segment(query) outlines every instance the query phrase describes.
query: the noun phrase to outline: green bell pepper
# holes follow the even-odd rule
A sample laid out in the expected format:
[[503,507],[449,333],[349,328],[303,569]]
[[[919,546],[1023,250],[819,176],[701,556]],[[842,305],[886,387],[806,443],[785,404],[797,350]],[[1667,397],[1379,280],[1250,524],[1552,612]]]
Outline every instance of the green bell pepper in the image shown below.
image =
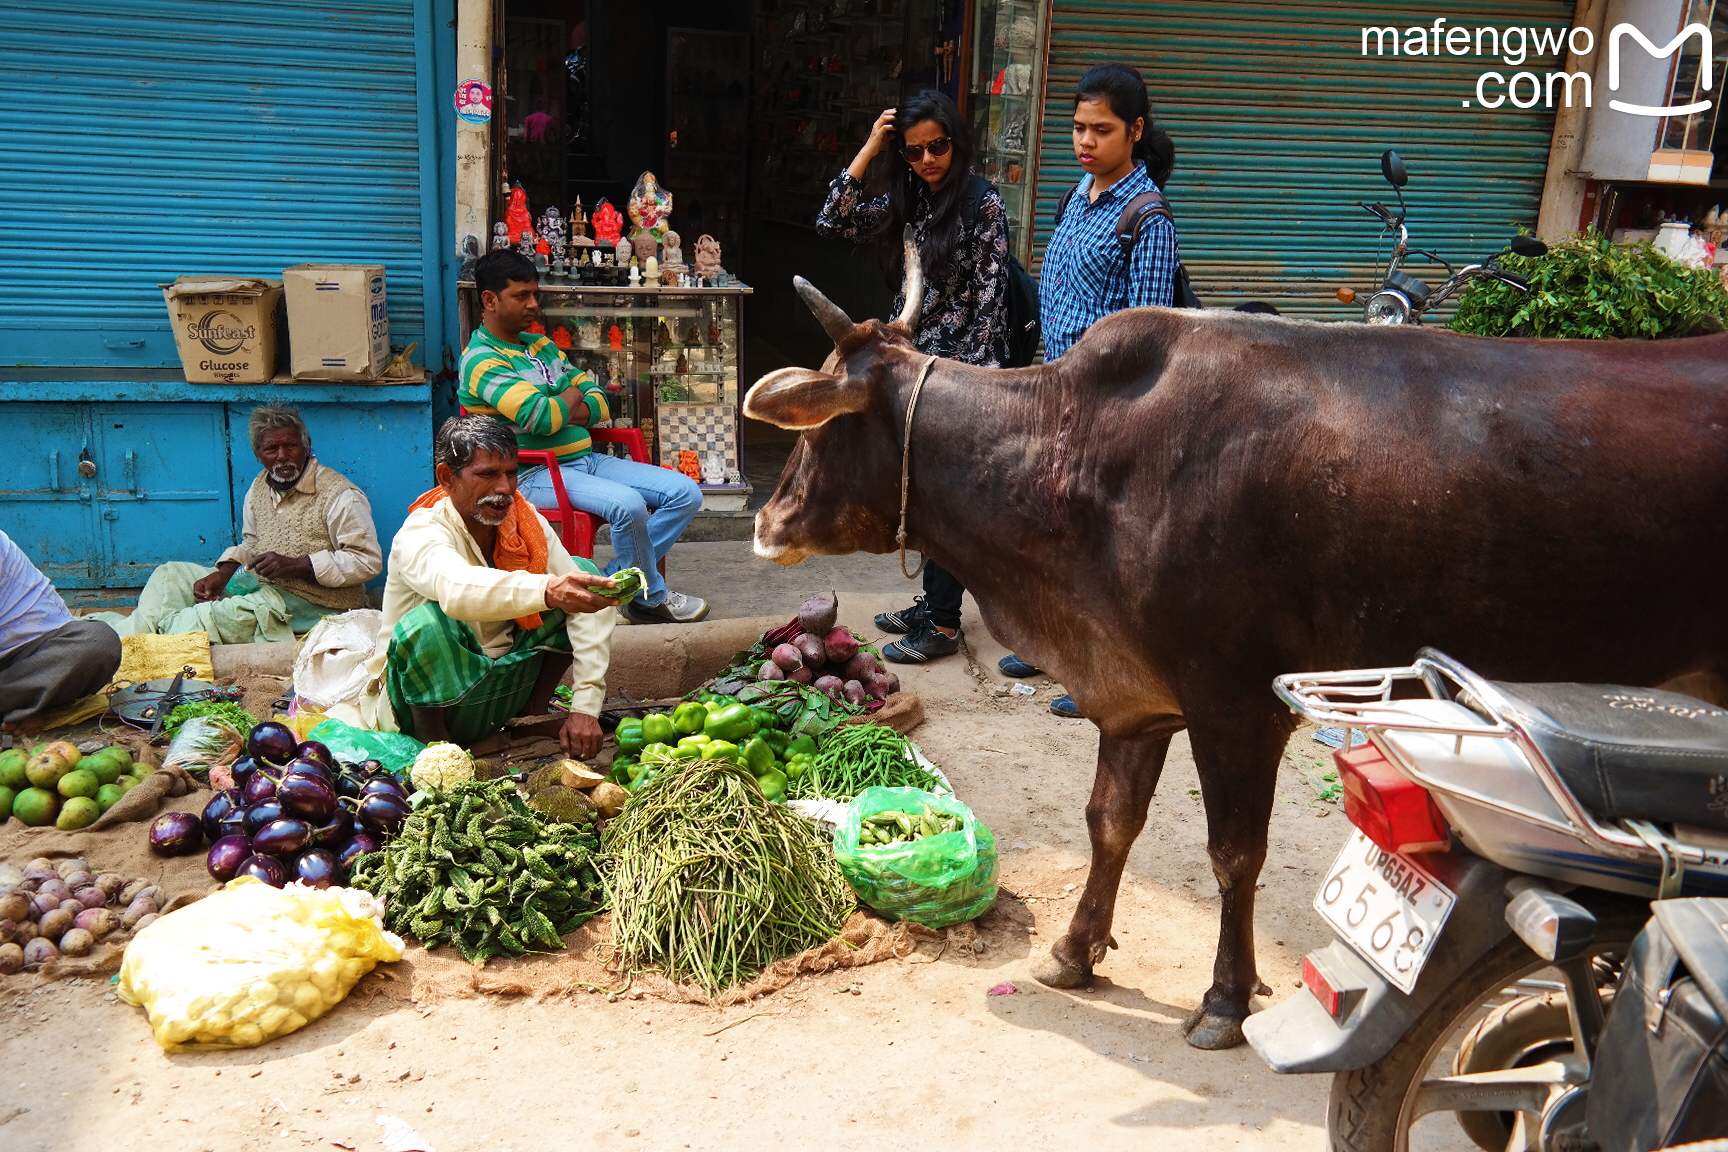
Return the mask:
[[676,742],[678,734],[671,717],[664,713],[651,713],[643,718],[642,727],[645,743],[660,743],[671,745]]
[[706,750],[706,746],[698,744],[680,745],[672,750],[671,759],[680,761],[706,759],[711,758]]
[[784,771],[786,776],[790,779],[795,780],[804,776],[812,763],[812,757],[807,754],[795,753],[787,759]]
[[620,721],[614,733],[614,739],[620,751],[628,753],[640,752],[647,742],[643,728],[643,721],[632,718]]
[[677,747],[682,747],[694,745],[706,745],[712,742],[712,738],[704,734],[682,736],[677,743]]
[[702,733],[708,714],[704,704],[692,701],[679,704],[672,713],[672,723],[677,732],[684,735]]
[[791,739],[787,745],[787,755],[800,754],[814,756],[818,750],[815,740],[807,734],[801,734]]
[[729,741],[716,739],[707,745],[702,755],[702,759],[717,760],[727,760],[736,763],[742,763],[742,752],[738,745]]
[[779,801],[784,799],[787,783],[787,777],[777,770],[771,769],[758,777],[758,782],[762,789],[766,798],[771,801]]
[[783,758],[787,753],[787,747],[790,741],[789,733],[772,728],[758,730],[758,737],[765,740],[778,758]]
[[749,706],[735,703],[716,712],[708,718],[704,732],[718,740],[737,742],[751,735],[755,727],[755,721]]
[[756,705],[749,705],[750,711],[756,722],[756,731],[761,732],[773,730],[779,727],[781,723],[780,719],[772,710]]
[[743,762],[752,773],[759,776],[774,770],[776,760],[772,747],[762,736],[754,736],[743,747]]

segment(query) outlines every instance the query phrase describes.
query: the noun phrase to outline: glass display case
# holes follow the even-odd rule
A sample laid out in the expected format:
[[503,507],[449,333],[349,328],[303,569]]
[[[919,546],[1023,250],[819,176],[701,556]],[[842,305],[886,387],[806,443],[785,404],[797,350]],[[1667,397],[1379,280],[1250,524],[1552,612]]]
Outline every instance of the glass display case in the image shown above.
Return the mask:
[[1043,42],[1047,25],[1048,0],[979,0],[974,13],[969,114],[972,123],[978,172],[997,186],[1010,216],[1010,247],[1023,262],[1030,262],[1031,217],[1034,210],[1036,126],[1042,105],[1043,69]]
[[[610,426],[641,428],[653,463],[696,473],[709,509],[731,510],[744,508],[750,491],[740,464],[741,392],[739,372],[743,298],[753,290],[737,281],[723,287],[604,287],[541,282],[541,326],[573,364],[592,373],[608,395],[613,414]],[[463,343],[479,320],[479,308],[472,282],[462,284]],[[627,455],[621,445],[597,445],[596,449]]]

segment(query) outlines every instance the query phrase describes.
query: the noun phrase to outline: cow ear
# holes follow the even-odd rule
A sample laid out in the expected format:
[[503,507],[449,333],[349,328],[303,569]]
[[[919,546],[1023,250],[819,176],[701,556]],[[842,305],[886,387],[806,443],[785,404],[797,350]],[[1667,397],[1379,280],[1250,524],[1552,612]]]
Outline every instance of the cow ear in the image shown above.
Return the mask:
[[754,384],[746,395],[744,409],[745,416],[791,430],[800,430],[818,427],[837,416],[863,411],[868,405],[868,392],[865,386],[847,382],[844,378],[802,367],[788,367],[769,373]]

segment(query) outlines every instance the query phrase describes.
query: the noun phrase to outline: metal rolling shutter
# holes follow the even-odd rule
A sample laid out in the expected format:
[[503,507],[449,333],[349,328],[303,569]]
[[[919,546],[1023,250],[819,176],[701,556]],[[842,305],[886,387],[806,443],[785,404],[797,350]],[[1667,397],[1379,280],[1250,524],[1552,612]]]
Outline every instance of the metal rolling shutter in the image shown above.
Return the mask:
[[432,108],[434,14],[451,0],[100,0],[72,5],[0,0],[0,73],[17,100],[0,126],[0,364],[145,369],[179,365],[159,286],[181,274],[209,272],[277,276],[283,267],[304,262],[385,263],[393,343],[404,344],[442,331],[443,306],[426,288],[442,257],[437,132]]
[[1553,122],[1551,110],[1461,108],[1484,70],[1545,72],[1559,66],[1554,56],[1530,57],[1516,68],[1489,57],[1361,55],[1361,28],[1429,24],[1442,10],[1451,26],[1569,27],[1574,0],[1462,0],[1424,15],[1400,6],[1248,0],[1225,4],[1135,0],[1055,0],[1051,19],[1045,113],[1038,174],[1035,258],[1041,261],[1057,199],[1080,178],[1067,127],[1080,74],[1096,63],[1115,59],[1139,68],[1148,80],[1156,116],[1175,139],[1178,159],[1169,187],[1185,260],[1202,300],[1215,307],[1261,298],[1294,315],[1337,320],[1361,315],[1333,298],[1336,287],[1375,288],[1379,224],[1356,206],[1359,200],[1393,200],[1379,173],[1379,153],[1393,147],[1406,158],[1412,179],[1405,191],[1412,242],[1462,264],[1495,250],[1520,227],[1536,223]]

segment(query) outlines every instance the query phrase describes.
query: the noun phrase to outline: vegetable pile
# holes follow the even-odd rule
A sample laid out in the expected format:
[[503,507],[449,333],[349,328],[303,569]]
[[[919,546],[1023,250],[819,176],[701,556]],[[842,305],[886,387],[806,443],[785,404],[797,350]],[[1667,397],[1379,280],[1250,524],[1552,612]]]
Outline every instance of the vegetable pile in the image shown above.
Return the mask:
[[462,747],[446,742],[431,743],[417,755],[409,771],[410,781],[417,790],[446,789],[474,777],[473,758]]
[[945,833],[961,831],[964,823],[958,815],[937,811],[926,803],[920,812],[885,810],[863,817],[860,822],[859,845],[863,847],[910,843]]
[[779,683],[806,686],[837,702],[851,704],[854,714],[871,706],[878,707],[900,689],[898,677],[882,668],[878,652],[849,629],[837,624],[837,598],[831,592],[830,598],[815,597],[806,602],[796,620],[764,634],[756,646],[735,656],[731,665],[710,683],[714,691],[743,698],[753,680],[765,688]]
[[256,723],[251,715],[237,702],[216,697],[179,704],[165,717],[162,733],[171,739],[178,734],[184,724],[189,720],[202,717],[214,717],[240,732],[248,731]]
[[758,973],[775,960],[833,939],[854,907],[854,897],[826,841],[811,822],[767,798],[756,780],[737,764],[723,760],[693,760],[644,783],[606,831],[605,844],[612,867],[613,934],[619,958],[628,970],[657,969],[674,981],[695,981],[711,996]]
[[948,792],[944,783],[916,761],[909,740],[884,726],[867,724],[842,728],[825,737],[818,752],[810,760],[807,768],[791,781],[787,794],[794,799],[817,798],[850,801],[868,787],[910,787],[932,792]]
[[613,761],[610,779],[635,791],[669,765],[696,760],[724,760],[748,769],[770,801],[785,798],[789,783],[807,770],[817,752],[817,743],[809,734],[791,734],[781,713],[761,705],[749,705],[718,694],[699,692],[701,699],[682,702],[670,713],[652,713],[639,720],[621,720],[613,736],[620,751]]
[[339,882],[358,856],[378,850],[386,839],[401,830],[409,811],[406,789],[374,759],[355,764],[336,760],[324,743],[298,740],[292,728],[274,721],[254,725],[247,738],[246,753],[231,766],[236,787],[217,790],[200,815],[171,811],[156,818],[149,828],[150,849],[163,856],[189,855],[210,842],[205,864],[212,878],[224,882],[239,876],[250,876],[278,888],[295,880],[320,889]]
[[24,969],[33,969],[58,956],[83,956],[109,934],[136,930],[155,921],[166,898],[152,880],[141,878],[129,881],[117,873],[93,874],[89,864],[80,858],[55,862],[39,857],[23,868],[0,863],[0,975],[9,975]]
[[428,792],[394,841],[354,862],[351,882],[384,900],[386,928],[415,936],[429,949],[452,942],[465,959],[478,964],[496,956],[564,946],[560,936],[580,926],[604,906],[604,889],[593,858],[599,844],[590,824],[551,823],[522,800],[510,779],[462,782],[447,790]]
[[87,827],[153,770],[147,765],[135,764],[129,750],[117,744],[86,756],[69,742],[57,741],[43,745],[28,753],[18,747],[0,753],[0,822],[13,815],[34,828],[52,824],[64,831]]

